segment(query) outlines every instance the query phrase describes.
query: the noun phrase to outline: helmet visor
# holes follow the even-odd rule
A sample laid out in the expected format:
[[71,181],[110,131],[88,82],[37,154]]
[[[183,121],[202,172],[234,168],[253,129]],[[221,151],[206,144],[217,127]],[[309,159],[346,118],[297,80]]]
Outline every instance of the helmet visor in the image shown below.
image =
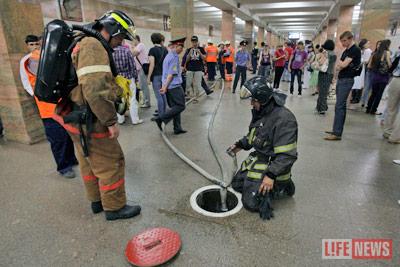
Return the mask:
[[243,99],[247,99],[251,97],[252,95],[252,93],[244,86],[242,86],[240,90],[240,98]]
[[136,40],[136,31],[134,26],[130,26],[124,30],[126,30],[126,39],[133,41],[135,38]]

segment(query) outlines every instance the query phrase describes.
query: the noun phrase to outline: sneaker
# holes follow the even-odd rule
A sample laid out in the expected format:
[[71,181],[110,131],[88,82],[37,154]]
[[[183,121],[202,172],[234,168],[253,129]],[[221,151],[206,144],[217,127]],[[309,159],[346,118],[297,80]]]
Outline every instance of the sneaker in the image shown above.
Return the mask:
[[331,141],[340,141],[341,139],[341,137],[339,136],[333,135],[335,134],[331,134],[329,135],[325,137],[324,136],[324,140]]
[[143,108],[148,108],[152,107],[148,104],[144,104],[139,107]]
[[141,119],[140,119],[136,121],[133,121],[132,124],[134,125],[142,124],[144,121]]
[[384,139],[389,139],[390,135],[389,133],[383,133],[383,135],[382,135]]
[[96,201],[98,202],[91,202],[91,208],[93,213],[96,214],[102,212],[103,210],[102,202],[100,201]]
[[119,210],[115,211],[105,211],[105,214],[106,220],[111,220],[126,219],[134,217],[140,214],[141,211],[141,207],[138,205],[133,206],[125,205],[124,207]]
[[400,140],[393,140],[389,139],[388,142],[388,143],[393,144],[400,144]]
[[298,94],[298,97],[301,98],[303,96],[300,94]]
[[64,173],[61,173],[62,176],[66,178],[71,179],[76,177],[76,175],[74,171],[74,169],[73,171],[72,169]]
[[[393,160],[393,163],[396,164],[400,165],[400,160]],[[400,205],[400,202],[399,203]]]
[[179,130],[174,131],[175,136],[176,135],[188,133],[186,132],[188,131],[181,129]]

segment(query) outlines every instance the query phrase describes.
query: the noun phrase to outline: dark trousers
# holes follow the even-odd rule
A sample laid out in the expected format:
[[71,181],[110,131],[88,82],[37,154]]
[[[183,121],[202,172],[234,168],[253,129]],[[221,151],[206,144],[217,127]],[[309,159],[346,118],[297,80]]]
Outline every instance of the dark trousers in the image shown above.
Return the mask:
[[225,79],[225,64],[219,63],[218,62],[219,70],[220,74],[222,79]]
[[246,66],[241,66],[237,65],[236,70],[232,92],[235,92],[236,90],[237,84],[239,80],[239,76],[241,79],[241,84],[240,88],[244,84],[246,80],[246,76],[247,68]]
[[326,73],[322,72],[319,72],[318,77],[318,83],[319,91],[316,109],[319,112],[324,112],[328,110],[327,100],[327,96],[328,96],[331,83],[333,78],[333,74]]
[[216,72],[216,62],[207,62],[208,79],[209,81],[213,81],[215,80]]
[[57,122],[51,118],[47,118],[42,120],[44,125],[45,131],[46,136],[50,144],[53,155],[57,165],[57,171],[62,174],[67,172],[71,170],[73,166],[77,164],[77,160],[74,153],[74,146],[72,141],[70,137],[64,128]]
[[294,88],[294,83],[295,77],[297,77],[298,87],[298,94],[301,95],[302,93],[302,70],[300,69],[291,69],[291,76],[290,89],[290,93],[293,94]]
[[252,69],[252,74],[256,74],[257,68],[257,59],[256,57],[252,57],[252,67],[253,71]]
[[274,85],[273,87],[276,89],[278,89],[280,84],[281,78],[283,74],[284,71],[284,67],[280,67],[276,66],[275,68],[275,72]]
[[369,113],[374,113],[376,112],[379,105],[385,88],[387,84],[387,83],[383,82],[385,83],[373,83],[372,86],[372,92],[370,98],[369,98],[367,107],[366,112]]
[[181,118],[180,114],[185,110],[185,97],[183,89],[180,85],[179,87],[168,89],[166,94],[167,96],[167,101],[170,108],[159,118],[166,124],[172,120],[173,120],[174,127],[174,131],[177,131],[182,130],[181,123]]
[[226,62],[226,66],[227,74],[232,74],[233,72],[233,63],[231,62]]
[[344,125],[346,118],[347,100],[350,93],[353,85],[354,83],[354,78],[341,78],[337,80],[336,89],[336,97],[335,114],[333,127],[333,131],[334,135],[341,137],[343,131]]

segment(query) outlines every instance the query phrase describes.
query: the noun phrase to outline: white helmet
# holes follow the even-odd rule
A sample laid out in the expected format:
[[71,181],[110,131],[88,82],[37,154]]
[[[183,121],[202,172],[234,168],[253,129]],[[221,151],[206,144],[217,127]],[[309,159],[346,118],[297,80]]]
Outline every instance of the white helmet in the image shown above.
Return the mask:
[[228,40],[226,40],[225,43],[225,45],[230,45],[230,41]]
[[213,44],[213,41],[210,39],[208,39],[207,42],[209,44]]

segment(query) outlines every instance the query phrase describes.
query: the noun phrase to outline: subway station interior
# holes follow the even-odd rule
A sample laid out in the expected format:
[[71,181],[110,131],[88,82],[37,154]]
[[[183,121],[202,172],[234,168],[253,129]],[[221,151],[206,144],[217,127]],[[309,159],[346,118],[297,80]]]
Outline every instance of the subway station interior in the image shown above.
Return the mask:
[[53,0],[0,0],[0,213],[0,266],[205,266],[209,267],[252,266],[400,266],[400,0]]

